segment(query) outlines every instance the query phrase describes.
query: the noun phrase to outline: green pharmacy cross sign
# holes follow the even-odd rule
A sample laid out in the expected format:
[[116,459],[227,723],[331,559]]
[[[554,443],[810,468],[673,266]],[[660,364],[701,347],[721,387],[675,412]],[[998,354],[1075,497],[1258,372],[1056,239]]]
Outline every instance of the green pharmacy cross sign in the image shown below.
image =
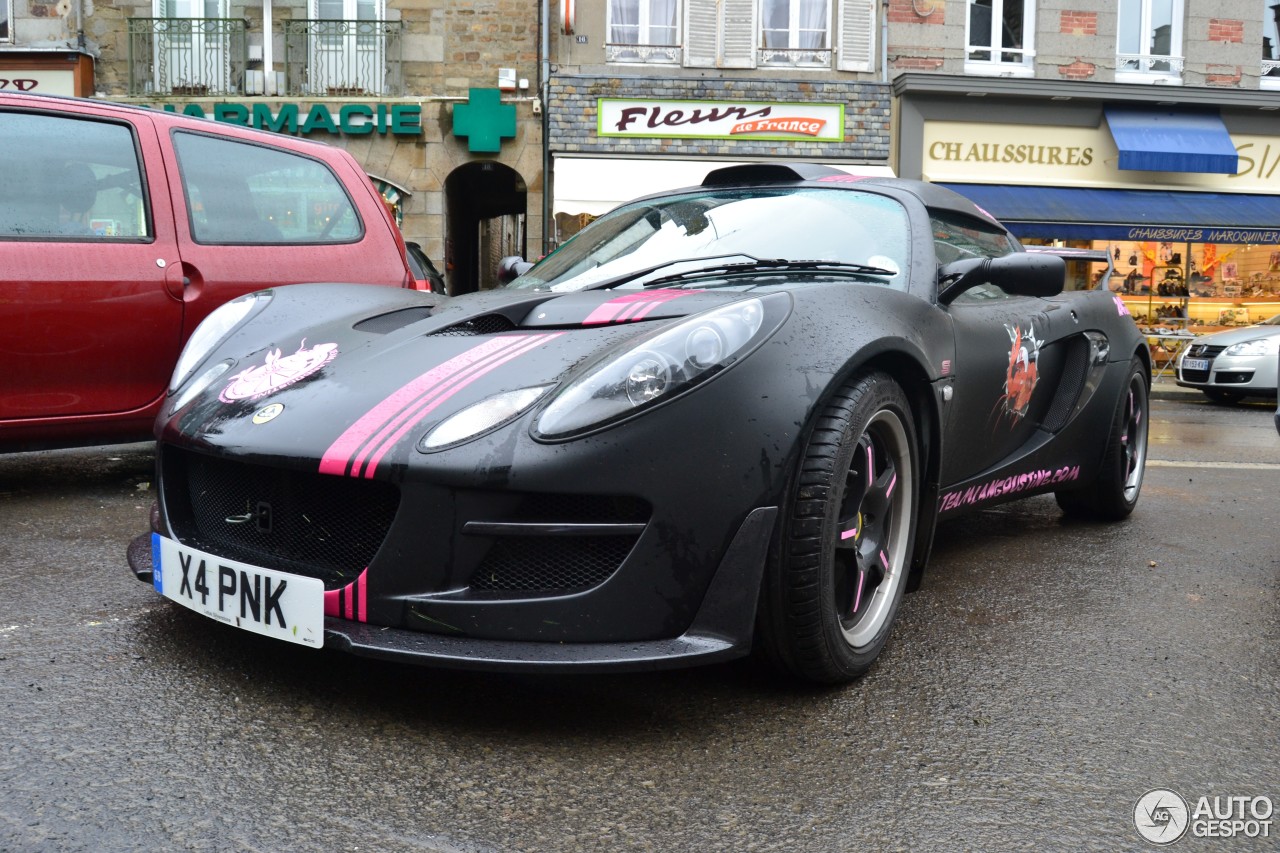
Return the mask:
[[453,131],[455,136],[468,138],[468,147],[471,152],[496,153],[500,151],[502,139],[516,137],[516,107],[511,104],[501,104],[501,92],[497,89],[471,88],[468,103],[457,103],[453,109]]

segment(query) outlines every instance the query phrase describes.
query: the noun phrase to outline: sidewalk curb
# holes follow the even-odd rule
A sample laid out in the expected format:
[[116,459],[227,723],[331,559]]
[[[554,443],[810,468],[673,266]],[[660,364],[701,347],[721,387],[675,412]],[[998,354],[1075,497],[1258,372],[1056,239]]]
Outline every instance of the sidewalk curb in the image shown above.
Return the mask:
[[1162,378],[1153,381],[1150,390],[1150,398],[1154,400],[1173,401],[1183,401],[1208,400],[1198,389],[1179,386],[1171,379]]

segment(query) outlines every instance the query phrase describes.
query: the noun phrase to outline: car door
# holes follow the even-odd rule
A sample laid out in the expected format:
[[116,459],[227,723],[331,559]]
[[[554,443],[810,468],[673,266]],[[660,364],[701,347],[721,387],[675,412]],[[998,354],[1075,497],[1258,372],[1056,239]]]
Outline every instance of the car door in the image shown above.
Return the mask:
[[[993,284],[983,283],[964,292],[946,308],[952,317],[955,340],[955,363],[951,367],[953,398],[948,404],[947,424],[949,452],[945,455],[942,477],[944,486],[959,483],[1001,465],[1034,446],[1042,434],[1041,426],[1053,403],[1064,365],[1063,341],[1074,326],[1070,312],[1052,300],[1008,294]],[[1016,249],[1004,235],[981,222],[954,215],[934,215],[935,246],[941,263],[974,256],[998,257]]]
[[230,127],[218,133],[176,128],[160,136],[176,167],[170,173],[169,187],[178,220],[187,334],[218,305],[250,291],[291,283],[335,281],[405,286],[410,273],[395,228],[367,177],[343,151],[303,142],[296,150],[251,133],[238,138]]
[[152,121],[141,111],[95,109],[93,105],[61,104],[56,112],[27,107],[14,100],[0,100],[0,159],[6,170],[0,181],[0,365],[5,373],[0,385],[0,422],[119,414],[144,408],[162,395],[180,348],[182,315],[177,248],[161,157]]

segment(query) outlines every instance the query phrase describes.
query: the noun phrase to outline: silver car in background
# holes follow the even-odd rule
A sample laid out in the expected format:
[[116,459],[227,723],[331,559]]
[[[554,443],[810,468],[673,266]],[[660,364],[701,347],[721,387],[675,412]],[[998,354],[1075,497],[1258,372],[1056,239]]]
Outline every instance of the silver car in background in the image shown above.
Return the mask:
[[1280,314],[1256,325],[1224,331],[1199,337],[1178,359],[1176,381],[1179,386],[1197,388],[1215,402],[1234,403],[1251,396],[1273,398],[1277,396],[1278,363],[1280,359]]

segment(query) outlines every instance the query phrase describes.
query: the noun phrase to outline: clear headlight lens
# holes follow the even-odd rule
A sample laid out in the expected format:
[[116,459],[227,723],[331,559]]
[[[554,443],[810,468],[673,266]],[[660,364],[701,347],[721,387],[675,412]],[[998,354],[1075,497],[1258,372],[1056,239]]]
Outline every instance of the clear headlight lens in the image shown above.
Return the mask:
[[235,362],[229,358],[212,366],[187,385],[172,403],[172,410],[176,412],[204,391],[231,368]]
[[432,451],[466,440],[503,424],[517,417],[529,408],[552,386],[548,385],[525,388],[495,395],[472,405],[442,421],[419,442],[419,450]]
[[1273,336],[1235,344],[1225,350],[1225,355],[1238,356],[1275,356],[1280,353],[1280,336]]
[[716,374],[748,353],[777,329],[789,312],[790,298],[783,293],[748,299],[688,318],[595,363],[558,392],[538,418],[534,432],[541,438],[562,438],[577,435],[624,419],[637,411],[671,398]]
[[259,305],[265,306],[271,297],[271,290],[265,290],[241,296],[222,305],[204,319],[190,337],[180,356],[169,385],[169,394],[175,392],[211,351],[221,341]]

